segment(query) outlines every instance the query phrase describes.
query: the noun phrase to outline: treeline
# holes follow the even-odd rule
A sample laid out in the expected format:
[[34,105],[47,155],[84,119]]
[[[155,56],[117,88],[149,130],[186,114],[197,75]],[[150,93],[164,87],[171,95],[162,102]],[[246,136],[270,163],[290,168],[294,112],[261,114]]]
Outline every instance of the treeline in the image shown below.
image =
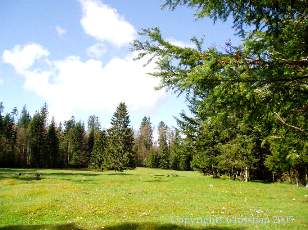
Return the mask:
[[[239,123],[232,119],[232,127],[226,116],[222,118],[218,115],[211,117],[212,121],[203,127],[194,119],[182,114],[178,122],[180,129],[175,128],[171,129],[162,120],[157,127],[158,139],[154,142],[153,133],[153,127],[149,117],[143,117],[139,128],[135,133],[130,126],[129,115],[125,103],[120,103],[111,120],[111,128],[102,130],[97,116],[91,115],[88,120],[86,128],[82,121],[76,121],[74,117],[57,126],[53,118],[49,124],[47,118],[48,114],[47,105],[45,105],[31,117],[25,106],[18,117],[16,107],[9,113],[3,114],[3,104],[0,102],[0,167],[59,168],[93,168],[101,170],[110,169],[121,171],[134,168],[138,166],[156,168],[180,170],[200,170],[203,174],[216,176],[227,175],[232,179],[249,180],[265,180],[269,181],[286,180],[305,183],[307,170],[307,163],[298,156],[295,160],[287,157],[294,152],[277,155],[267,142],[261,143],[259,133],[244,133],[253,131],[242,123],[240,129],[236,127]],[[291,143],[283,143],[292,147],[295,141],[297,148],[305,148],[305,140],[296,139]],[[229,134],[235,135],[235,139],[224,141],[222,137],[226,138]],[[303,142],[303,146],[296,144]],[[277,145],[277,149],[283,147]]]
[[24,106],[19,116],[16,107],[9,113],[3,115],[3,104],[0,102],[0,167],[19,167],[42,168],[64,168],[68,167],[77,168],[81,168],[114,169],[120,171],[138,166],[144,166],[156,168],[167,168],[189,170],[191,157],[179,151],[181,143],[181,138],[178,130],[169,128],[164,122],[160,122],[158,128],[158,140],[156,144],[153,139],[153,128],[149,117],[144,117],[138,130],[135,134],[130,126],[130,120],[126,105],[121,102],[111,120],[111,127],[106,130],[101,128],[98,117],[91,115],[88,120],[86,128],[84,123],[80,121],[76,121],[74,117],[62,124],[57,125],[53,119],[48,123],[48,114],[47,105],[45,105],[37,112],[32,117]]

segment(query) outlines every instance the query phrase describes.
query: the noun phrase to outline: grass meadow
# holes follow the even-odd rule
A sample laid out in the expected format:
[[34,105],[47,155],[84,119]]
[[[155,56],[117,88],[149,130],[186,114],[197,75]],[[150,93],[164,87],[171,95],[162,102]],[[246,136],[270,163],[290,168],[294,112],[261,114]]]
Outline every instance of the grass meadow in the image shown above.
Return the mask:
[[[24,169],[0,169],[0,229],[108,229],[112,230],[127,229],[160,229],[164,230],[171,229],[191,230],[200,229],[308,229],[308,188],[298,188],[294,185],[277,183],[272,184],[234,181],[226,178],[214,179],[202,175],[197,172],[191,172],[141,168],[120,173],[112,171],[101,172],[81,170],[52,170],[44,169],[40,170]],[[41,174],[39,179],[34,176],[37,172]]]

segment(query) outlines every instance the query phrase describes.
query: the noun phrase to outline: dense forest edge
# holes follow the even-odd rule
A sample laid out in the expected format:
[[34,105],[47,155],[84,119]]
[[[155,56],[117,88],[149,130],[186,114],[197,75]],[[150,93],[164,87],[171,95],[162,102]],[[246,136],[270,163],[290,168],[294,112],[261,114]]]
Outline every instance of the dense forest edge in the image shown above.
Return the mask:
[[225,175],[233,179],[245,181],[251,180],[276,181],[287,181],[291,183],[298,182],[291,171],[282,172],[278,174],[265,167],[265,162],[256,161],[255,167],[247,169],[244,163],[239,167],[229,164],[229,168],[223,167],[212,168],[213,171],[198,167],[202,161],[191,151],[187,136],[183,135],[178,128],[169,128],[162,120],[158,126],[158,141],[153,141],[153,127],[149,117],[145,116],[142,120],[138,131],[134,132],[130,124],[130,119],[125,103],[120,103],[111,120],[111,125],[109,129],[102,129],[97,116],[90,115],[86,127],[83,121],[76,121],[74,116],[69,120],[57,125],[53,117],[48,123],[48,110],[46,104],[31,117],[25,105],[19,116],[16,107],[10,113],[2,114],[4,104],[0,102],[0,167],[7,168],[86,168],[98,170],[111,170],[122,171],[139,167],[146,167],[179,170],[198,170],[205,175],[211,175],[215,178]]
[[140,33],[141,39],[133,42],[132,49],[140,54],[137,59],[146,58],[158,65],[157,72],[151,74],[161,79],[161,88],[165,88],[175,93],[185,95],[191,114],[180,113],[178,120],[178,129],[171,129],[162,121],[158,127],[158,142],[153,144],[153,128],[149,117],[144,117],[137,133],[133,132],[125,103],[120,103],[111,121],[111,127],[106,130],[101,129],[98,119],[95,115],[89,117],[87,129],[82,121],[75,121],[74,117],[62,124],[56,125],[55,121],[47,122],[48,111],[46,104],[31,117],[25,106],[18,117],[16,108],[11,113],[3,114],[3,103],[0,109],[0,167],[21,167],[44,168],[86,167],[100,169],[112,169],[121,171],[139,166],[147,167],[182,170],[197,170],[206,175],[217,177],[226,175],[233,179],[271,181],[286,181],[300,185],[307,185],[308,175],[308,46],[307,40],[308,34],[307,5],[306,1],[284,1],[283,5],[275,1],[216,1],[190,0],[167,0],[163,6],[172,10],[182,6],[191,7],[199,20],[207,16],[214,21],[232,19],[234,28],[243,41],[238,47],[227,41],[224,50],[206,46],[203,40],[195,37],[191,39],[195,47],[180,47],[172,44],[164,38],[159,28],[144,29]]

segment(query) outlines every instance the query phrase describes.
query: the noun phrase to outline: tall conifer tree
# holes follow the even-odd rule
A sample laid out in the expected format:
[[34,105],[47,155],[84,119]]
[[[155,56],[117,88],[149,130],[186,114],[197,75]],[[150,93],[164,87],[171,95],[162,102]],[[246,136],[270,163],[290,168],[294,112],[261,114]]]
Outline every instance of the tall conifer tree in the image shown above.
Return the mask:
[[136,164],[136,159],[135,154],[133,150],[134,141],[133,132],[132,128],[130,126],[130,122],[129,115],[127,110],[127,106],[122,101],[117,108],[112,118],[111,127],[108,131],[108,147],[107,152],[108,154],[107,167],[118,171],[122,171],[128,168],[134,168]]
[[159,124],[158,129],[158,141],[159,147],[160,165],[159,163],[160,168],[164,168],[165,169],[169,168],[169,162],[170,154],[169,149],[167,136],[168,134],[168,127],[162,120]]

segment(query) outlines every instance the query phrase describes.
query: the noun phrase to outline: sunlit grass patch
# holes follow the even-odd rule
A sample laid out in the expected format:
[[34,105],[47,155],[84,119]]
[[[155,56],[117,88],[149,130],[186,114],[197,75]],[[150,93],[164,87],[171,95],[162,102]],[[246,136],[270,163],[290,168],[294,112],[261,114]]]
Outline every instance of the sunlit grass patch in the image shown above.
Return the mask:
[[[41,180],[26,180],[15,176],[20,170],[12,170],[0,169],[0,226],[42,226],[47,229],[59,228],[74,223],[73,227],[85,229],[94,229],[103,227],[107,229],[124,229],[129,226],[133,229],[201,229],[209,225],[218,227],[239,228],[245,228],[258,227],[276,229],[291,229],[295,228],[303,229],[308,227],[308,190],[287,184],[268,184],[252,182],[243,182],[205,177],[196,172],[181,172],[168,170],[137,168],[138,169],[117,173],[110,171],[102,172],[79,170],[23,170],[23,175],[32,174],[36,172],[40,173]],[[240,224],[231,222],[231,218],[243,218],[246,217],[255,217],[257,221],[269,217],[270,223],[257,224],[247,221]],[[208,223],[200,221],[211,217],[219,217],[229,221],[228,223]],[[274,223],[276,217],[292,217],[295,219],[288,222]]]

